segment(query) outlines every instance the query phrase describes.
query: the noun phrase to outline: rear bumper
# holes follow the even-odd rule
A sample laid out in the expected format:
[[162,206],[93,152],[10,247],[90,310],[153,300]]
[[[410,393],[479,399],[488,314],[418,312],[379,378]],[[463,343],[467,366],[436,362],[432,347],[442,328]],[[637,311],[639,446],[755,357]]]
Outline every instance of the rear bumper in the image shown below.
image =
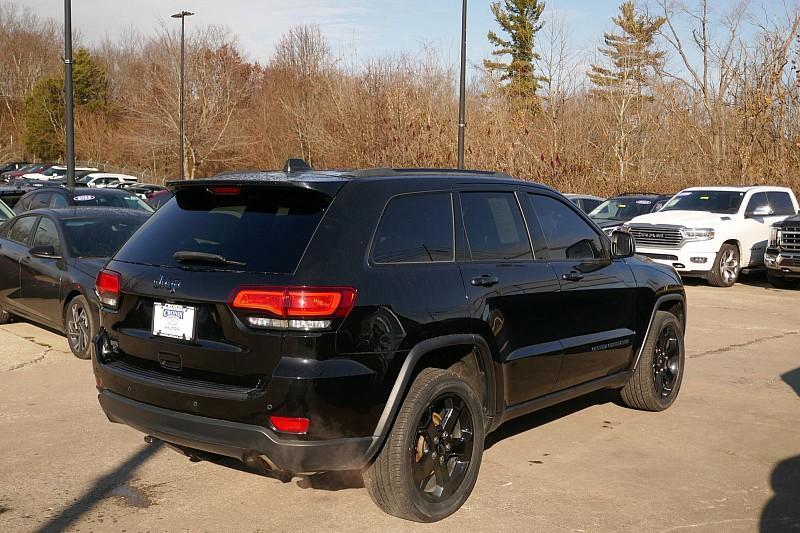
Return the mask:
[[296,473],[361,469],[369,463],[370,448],[373,443],[373,437],[339,439],[316,441],[292,441],[280,439],[273,431],[258,426],[210,418],[164,409],[127,398],[107,390],[99,392],[98,399],[110,422],[125,424],[144,433],[169,443],[238,459],[244,461],[251,457],[265,456],[277,469]]

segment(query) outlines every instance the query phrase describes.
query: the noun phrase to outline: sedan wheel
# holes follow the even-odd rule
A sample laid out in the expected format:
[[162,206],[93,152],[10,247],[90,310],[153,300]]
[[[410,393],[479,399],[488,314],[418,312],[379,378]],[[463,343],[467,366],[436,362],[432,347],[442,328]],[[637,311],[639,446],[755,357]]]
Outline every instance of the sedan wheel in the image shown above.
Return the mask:
[[90,359],[91,355],[91,341],[94,334],[94,328],[93,321],[89,307],[84,297],[78,296],[71,301],[67,309],[66,316],[66,329],[68,342],[70,349],[75,356],[81,359]]

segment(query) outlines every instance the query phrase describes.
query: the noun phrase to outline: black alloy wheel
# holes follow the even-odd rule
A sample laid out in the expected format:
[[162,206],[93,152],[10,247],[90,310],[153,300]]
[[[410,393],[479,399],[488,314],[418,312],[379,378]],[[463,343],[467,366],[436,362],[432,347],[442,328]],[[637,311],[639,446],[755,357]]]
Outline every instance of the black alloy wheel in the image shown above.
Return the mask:
[[71,301],[67,308],[65,317],[67,338],[70,349],[74,355],[80,359],[90,359],[91,355],[91,341],[94,334],[93,321],[89,307],[87,302],[83,296],[78,296]]
[[413,478],[414,486],[428,499],[435,502],[449,497],[458,489],[463,481],[472,459],[472,440],[474,436],[474,419],[469,407],[464,400],[453,393],[446,393],[429,404],[418,423],[416,445],[411,448]]
[[679,376],[681,363],[680,353],[680,349],[677,332],[672,324],[667,324],[661,331],[655,346],[653,361],[653,380],[656,392],[660,398],[668,398],[673,392]]

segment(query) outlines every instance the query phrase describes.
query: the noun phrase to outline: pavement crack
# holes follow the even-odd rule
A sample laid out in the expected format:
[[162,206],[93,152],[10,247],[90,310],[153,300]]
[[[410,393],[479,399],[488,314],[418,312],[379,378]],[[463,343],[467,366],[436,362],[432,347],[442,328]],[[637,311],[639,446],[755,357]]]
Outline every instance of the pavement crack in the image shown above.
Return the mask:
[[32,365],[38,363],[42,361],[49,355],[53,348],[49,348],[43,352],[40,356],[28,361],[12,366],[7,369],[8,372],[14,371],[22,368],[26,366]]
[[710,350],[696,354],[689,355],[689,359],[699,358],[711,355],[715,355],[721,353],[725,353],[737,349],[751,346],[774,340],[776,340],[791,336],[800,335],[800,331],[791,331],[771,336],[757,338],[743,343],[731,344],[721,348]]

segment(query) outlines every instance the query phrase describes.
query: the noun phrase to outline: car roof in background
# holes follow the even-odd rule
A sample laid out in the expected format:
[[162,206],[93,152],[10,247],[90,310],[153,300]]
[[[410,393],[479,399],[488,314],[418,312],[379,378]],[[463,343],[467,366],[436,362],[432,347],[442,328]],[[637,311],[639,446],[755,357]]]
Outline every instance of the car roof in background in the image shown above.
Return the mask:
[[29,192],[39,192],[43,191],[56,192],[66,192],[67,194],[84,195],[90,195],[94,196],[103,195],[119,195],[132,196],[132,193],[124,189],[104,188],[97,188],[77,187],[72,189],[64,187],[51,185],[47,186],[31,188]]
[[112,173],[98,172],[92,172],[83,177],[89,177],[93,178],[102,177],[109,177],[122,178],[124,179],[129,178],[133,179],[138,180],[138,178],[134,176],[123,174]]
[[45,208],[28,211],[23,214],[46,214],[58,219],[93,218],[121,218],[144,219],[149,217],[151,213],[144,211],[113,207],[87,207]]

